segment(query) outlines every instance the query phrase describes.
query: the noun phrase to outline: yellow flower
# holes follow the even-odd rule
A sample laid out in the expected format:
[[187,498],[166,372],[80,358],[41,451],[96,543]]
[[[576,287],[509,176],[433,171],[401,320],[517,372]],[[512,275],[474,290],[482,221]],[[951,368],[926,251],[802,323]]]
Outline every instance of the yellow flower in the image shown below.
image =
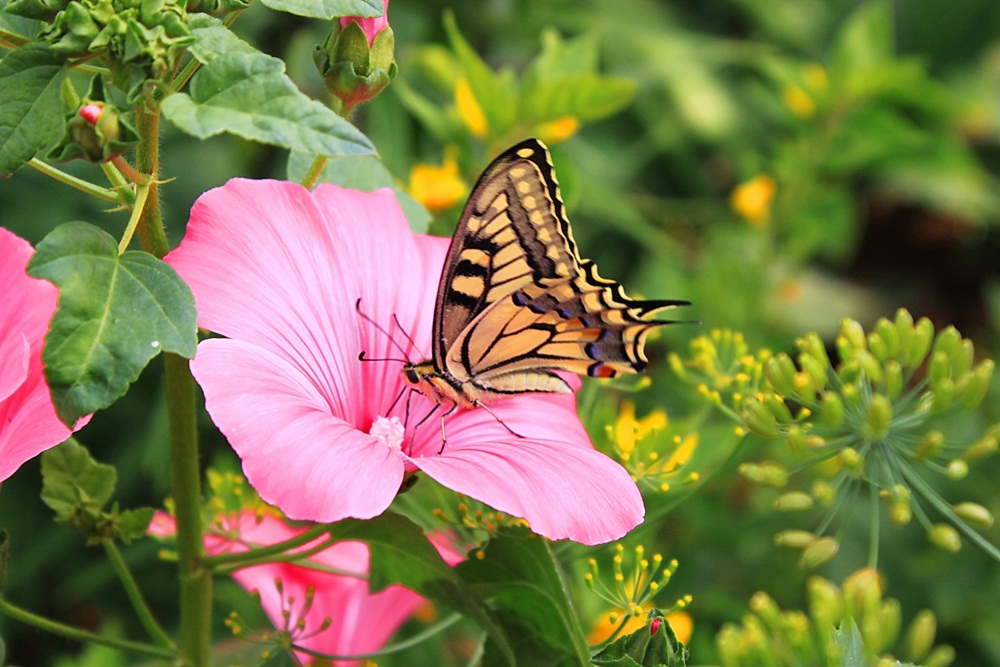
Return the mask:
[[629,400],[622,403],[620,414],[612,430],[612,435],[624,457],[628,455],[635,449],[636,443],[646,437],[654,431],[665,428],[667,424],[667,418],[665,413],[661,411],[654,411],[647,416],[640,420],[636,419],[634,406]]
[[565,116],[560,118],[541,124],[536,128],[536,132],[539,139],[548,144],[554,144],[563,141],[571,136],[576,132],[580,125],[578,119],[574,116]]
[[476,137],[482,139],[488,135],[488,121],[467,80],[463,78],[458,80],[455,90],[455,101],[458,112],[462,120],[471,133]]
[[771,208],[776,188],[776,183],[770,175],[762,174],[736,187],[730,196],[730,205],[735,212],[746,220],[751,226],[759,228],[766,226],[770,219]]
[[801,88],[797,86],[791,85],[786,87],[782,91],[782,97],[785,104],[795,115],[801,118],[809,118],[816,112],[816,106],[812,98]]
[[409,184],[407,191],[430,211],[434,212],[450,209],[467,194],[467,185],[460,177],[458,167],[453,152],[447,151],[442,165],[418,164],[412,167]]
[[[613,633],[621,619],[626,614],[625,610],[616,609],[602,615],[588,636],[588,644],[595,645],[604,641]],[[680,642],[687,645],[690,639],[693,628],[693,622],[691,616],[685,611],[673,611],[664,616]],[[634,632],[645,625],[647,616],[643,615],[633,616],[628,619],[619,635],[627,635]]]

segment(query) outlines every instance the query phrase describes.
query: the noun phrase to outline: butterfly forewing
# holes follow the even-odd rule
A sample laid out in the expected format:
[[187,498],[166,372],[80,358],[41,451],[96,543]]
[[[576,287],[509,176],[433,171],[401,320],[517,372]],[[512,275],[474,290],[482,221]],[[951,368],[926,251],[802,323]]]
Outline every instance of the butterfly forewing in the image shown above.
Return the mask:
[[488,306],[522,286],[546,278],[578,274],[580,264],[559,196],[546,149],[537,141],[529,140],[505,152],[488,167],[475,186],[456,229],[445,263],[437,298],[434,327],[434,350],[437,361],[443,359],[449,343],[457,340],[471,321]]
[[655,310],[688,303],[680,301],[644,301],[628,299],[619,283],[599,277],[593,262],[580,260],[546,147],[536,140],[524,141],[505,152],[491,164],[477,182],[463,212],[445,260],[435,308],[432,362],[407,367],[407,372],[420,378],[415,384],[438,401],[447,400],[456,405],[478,405],[496,396],[530,392],[565,393],[571,387],[553,371],[562,370],[598,377],[612,377],[622,372],[641,372],[647,363],[643,345],[649,332],[669,322],[642,319]]

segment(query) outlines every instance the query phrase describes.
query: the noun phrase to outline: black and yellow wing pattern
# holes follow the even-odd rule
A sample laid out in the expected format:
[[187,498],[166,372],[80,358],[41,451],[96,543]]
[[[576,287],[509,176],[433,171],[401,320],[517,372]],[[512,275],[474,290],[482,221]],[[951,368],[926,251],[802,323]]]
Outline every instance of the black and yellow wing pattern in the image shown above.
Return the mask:
[[643,345],[649,332],[670,322],[643,319],[661,309],[688,304],[677,300],[634,300],[627,297],[619,283],[599,277],[594,262],[580,259],[546,146],[531,138],[505,151],[486,169],[474,187],[455,232],[445,260],[434,312],[432,360],[404,368],[405,378],[435,400],[466,406],[486,404],[501,396],[531,392],[564,393],[571,389],[554,371],[565,370],[593,377],[612,377],[623,372],[642,372],[647,362]]

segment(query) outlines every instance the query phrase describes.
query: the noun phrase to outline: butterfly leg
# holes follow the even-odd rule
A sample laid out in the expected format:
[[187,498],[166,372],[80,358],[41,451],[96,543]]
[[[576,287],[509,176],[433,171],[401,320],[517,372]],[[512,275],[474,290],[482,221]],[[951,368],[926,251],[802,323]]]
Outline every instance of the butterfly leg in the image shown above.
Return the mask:
[[[415,435],[418,428],[428,420],[441,405],[436,402],[432,409],[423,417],[416,424],[411,432],[410,441],[410,449],[412,453],[413,443],[415,439]],[[409,412],[409,398],[408,396],[407,405],[407,416]],[[412,396],[412,391],[410,395]]]
[[442,445],[438,452],[439,456],[443,452],[447,444],[447,440],[445,426],[445,420],[447,416],[455,412],[458,407],[458,403],[453,403],[451,407],[441,415],[441,421]]
[[511,434],[519,438],[523,438],[526,437],[518,433],[511,428],[491,409],[486,405],[476,400],[473,406],[482,408],[489,414],[502,426]]

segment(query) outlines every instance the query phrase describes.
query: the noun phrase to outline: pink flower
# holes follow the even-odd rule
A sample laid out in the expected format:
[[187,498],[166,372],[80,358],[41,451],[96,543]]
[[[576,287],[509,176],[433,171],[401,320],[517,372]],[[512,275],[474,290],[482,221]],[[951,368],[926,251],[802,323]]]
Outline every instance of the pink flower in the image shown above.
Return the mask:
[[[408,618],[425,603],[424,598],[399,584],[370,595],[368,586],[369,548],[362,542],[349,541],[335,544],[311,556],[302,564],[276,562],[251,566],[235,571],[232,576],[246,591],[257,591],[263,610],[277,629],[288,630],[295,645],[322,653],[336,655],[358,655],[378,651]],[[244,552],[251,548],[269,546],[292,538],[307,530],[290,527],[284,520],[272,515],[256,516],[254,512],[245,511],[223,523],[220,532],[205,534],[206,552],[212,555]],[[163,512],[157,512],[149,532],[160,537],[175,534],[174,519]],[[431,541],[450,565],[460,562],[464,557],[446,545],[444,540],[431,537]],[[306,665],[315,659],[306,653],[296,652],[297,657]],[[305,551],[320,544],[322,537],[293,551]],[[361,661],[334,661],[336,666],[347,667],[362,663]],[[313,592],[312,604],[306,602],[310,587]],[[323,628],[328,618],[330,626]]]
[[369,18],[365,17],[347,16],[339,17],[338,22],[341,29],[345,28],[352,22],[357,22],[367,38],[369,47],[371,47],[377,34],[388,25],[388,20],[387,15],[389,0],[384,0],[384,11],[382,16]]
[[386,334],[358,316],[356,306],[404,342],[403,330],[417,343],[416,357],[429,348],[435,296],[448,239],[413,234],[390,190],[364,193],[323,184],[313,192],[287,182],[234,180],[203,195],[194,205],[184,241],[166,259],[194,290],[200,326],[225,336],[201,342],[191,370],[204,390],[208,412],[242,459],[244,472],[261,497],[293,519],[329,522],[348,517],[364,519],[379,515],[392,502],[406,474],[420,470],[445,486],[527,521],[537,534],[594,545],[621,537],[642,520],[644,509],[637,486],[622,467],[594,449],[576,413],[574,395],[520,395],[498,402],[491,408],[519,437],[515,437],[484,409],[461,410],[448,418],[444,450],[437,414],[416,430],[416,423],[432,409],[430,400],[418,394],[394,404],[404,385],[400,363],[357,360],[361,351],[375,359],[401,356]]
[[[33,252],[30,244],[7,230],[0,228],[0,481],[7,479],[26,461],[67,439],[73,433],[57,417],[44,376],[41,357],[44,337],[56,308],[58,288],[48,282],[28,276],[24,271]],[[89,417],[79,420],[76,426],[80,428],[88,421]]]

